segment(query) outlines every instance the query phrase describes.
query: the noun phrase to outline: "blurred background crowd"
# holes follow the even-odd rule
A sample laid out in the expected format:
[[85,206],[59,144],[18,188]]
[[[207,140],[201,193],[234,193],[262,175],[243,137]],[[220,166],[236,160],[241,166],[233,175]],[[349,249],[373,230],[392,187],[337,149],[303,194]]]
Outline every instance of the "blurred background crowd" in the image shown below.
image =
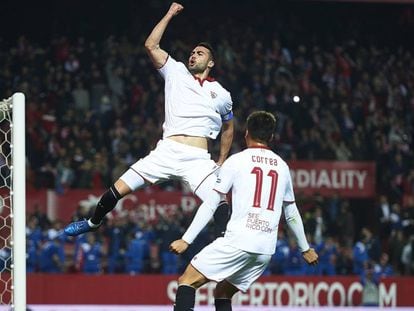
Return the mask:
[[[160,44],[175,58],[185,63],[193,46],[200,41],[210,41],[216,49],[216,63],[212,75],[230,91],[234,102],[235,132],[232,154],[244,148],[244,120],[251,111],[261,109],[272,111],[278,116],[278,127],[272,148],[287,160],[374,161],[377,169],[377,196],[369,200],[354,200],[341,197],[340,193],[332,197],[296,195],[311,243],[321,255],[318,268],[305,268],[296,244],[283,227],[268,273],[291,275],[361,275],[368,269],[378,276],[414,275],[414,170],[413,159],[414,89],[414,8],[403,5],[335,4],[312,2],[288,2],[254,1],[256,15],[251,11],[252,1],[228,2],[206,1],[198,4],[188,3],[183,15],[173,21]],[[170,4],[165,1],[126,1],[122,4],[107,2],[75,3],[64,1],[59,8],[51,4],[49,21],[33,22],[33,29],[21,30],[18,37],[5,34],[0,40],[0,92],[5,98],[18,89],[27,96],[27,187],[48,188],[62,194],[68,189],[102,189],[107,187],[139,158],[148,154],[162,134],[163,110],[163,81],[154,68],[144,50],[145,38]],[[61,221],[51,221],[39,211],[27,216],[27,267],[29,272],[142,273],[180,273],[194,253],[213,238],[213,228],[206,228],[188,252],[178,257],[168,252],[169,243],[182,235],[190,220],[180,209],[172,218],[161,218],[156,224],[134,221],[126,216],[113,218],[97,232],[72,239],[60,235]],[[160,187],[164,190],[183,190],[182,184],[171,182]],[[7,266],[8,250],[2,249],[0,257]],[[87,211],[78,210],[73,219],[87,217]],[[216,157],[219,144],[212,142],[211,151]],[[33,8],[33,14],[44,14]]]

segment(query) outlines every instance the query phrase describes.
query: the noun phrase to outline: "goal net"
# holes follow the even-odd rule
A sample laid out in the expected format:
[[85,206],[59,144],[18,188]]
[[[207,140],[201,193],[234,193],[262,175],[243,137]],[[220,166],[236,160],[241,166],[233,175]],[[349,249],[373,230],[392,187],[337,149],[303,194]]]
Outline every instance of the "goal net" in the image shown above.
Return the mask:
[[25,101],[24,93],[15,93],[11,98],[0,101],[0,304],[3,308],[7,306],[7,310],[22,311],[26,311],[26,254],[25,201],[26,197],[25,188]]

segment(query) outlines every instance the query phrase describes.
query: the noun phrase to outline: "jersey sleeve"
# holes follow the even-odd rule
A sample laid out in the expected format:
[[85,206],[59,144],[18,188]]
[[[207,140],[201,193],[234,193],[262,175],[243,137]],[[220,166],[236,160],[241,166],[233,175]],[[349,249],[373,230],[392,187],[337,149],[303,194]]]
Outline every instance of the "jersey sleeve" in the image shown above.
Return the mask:
[[233,118],[233,114],[232,110],[233,102],[230,93],[227,91],[225,91],[225,95],[223,99],[223,104],[220,106],[219,111],[220,114],[223,122],[228,121],[232,119]]
[[234,157],[230,157],[230,158],[226,160],[223,164],[220,169],[214,189],[215,190],[223,194],[227,194],[231,188],[233,184],[236,174],[236,169],[233,164],[234,162]]
[[178,71],[183,70],[183,66],[185,70],[185,66],[182,63],[178,62],[172,57],[169,54],[165,64],[160,68],[158,70],[161,75],[164,79],[166,79],[171,76],[172,76]]
[[285,202],[293,202],[295,201],[295,197],[293,187],[292,180],[288,166],[286,166],[287,181],[286,186],[285,192],[283,200]]
[[292,202],[286,203],[286,201],[283,205],[285,217],[287,223],[289,227],[292,231],[296,238],[300,251],[303,252],[307,251],[309,249],[309,245],[307,241],[301,216],[296,205],[296,203]]
[[211,191],[211,195],[204,201],[198,209],[189,227],[184,234],[182,238],[185,241],[189,244],[193,242],[202,229],[205,227],[212,217],[218,206],[221,198],[221,195],[215,191]]

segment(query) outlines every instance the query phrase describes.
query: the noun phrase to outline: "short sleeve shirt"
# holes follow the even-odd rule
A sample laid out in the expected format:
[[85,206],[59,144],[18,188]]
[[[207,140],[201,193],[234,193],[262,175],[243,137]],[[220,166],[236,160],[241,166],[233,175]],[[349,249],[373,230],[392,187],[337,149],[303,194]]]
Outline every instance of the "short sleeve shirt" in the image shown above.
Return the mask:
[[169,56],[164,66],[159,69],[160,74],[165,80],[165,120],[163,126],[163,138],[175,135],[183,135],[207,137],[215,139],[220,131],[223,122],[232,118],[232,101],[230,93],[218,82],[210,79],[200,81],[191,74],[183,63],[178,62]]

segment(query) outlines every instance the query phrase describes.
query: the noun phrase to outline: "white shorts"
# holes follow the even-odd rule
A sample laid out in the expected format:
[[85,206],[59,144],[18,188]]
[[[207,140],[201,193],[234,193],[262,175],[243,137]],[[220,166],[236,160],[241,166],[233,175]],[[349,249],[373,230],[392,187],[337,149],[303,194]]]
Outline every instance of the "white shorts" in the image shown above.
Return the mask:
[[[150,154],[134,163],[126,173],[121,178],[133,191],[143,185],[134,181],[135,174],[140,175],[143,179],[151,183],[156,183],[172,179],[179,179],[188,183],[192,191],[195,192],[200,184],[211,174],[219,168],[213,160],[207,150],[179,143],[167,138],[159,141],[155,149],[150,152]],[[130,172],[132,170],[136,174]]]
[[271,258],[271,255],[265,254],[259,254],[247,252],[233,247],[226,242],[225,238],[218,238],[203,249],[191,260],[192,266],[208,279],[218,282],[225,280],[227,281],[244,293],[250,286],[265,270]]

